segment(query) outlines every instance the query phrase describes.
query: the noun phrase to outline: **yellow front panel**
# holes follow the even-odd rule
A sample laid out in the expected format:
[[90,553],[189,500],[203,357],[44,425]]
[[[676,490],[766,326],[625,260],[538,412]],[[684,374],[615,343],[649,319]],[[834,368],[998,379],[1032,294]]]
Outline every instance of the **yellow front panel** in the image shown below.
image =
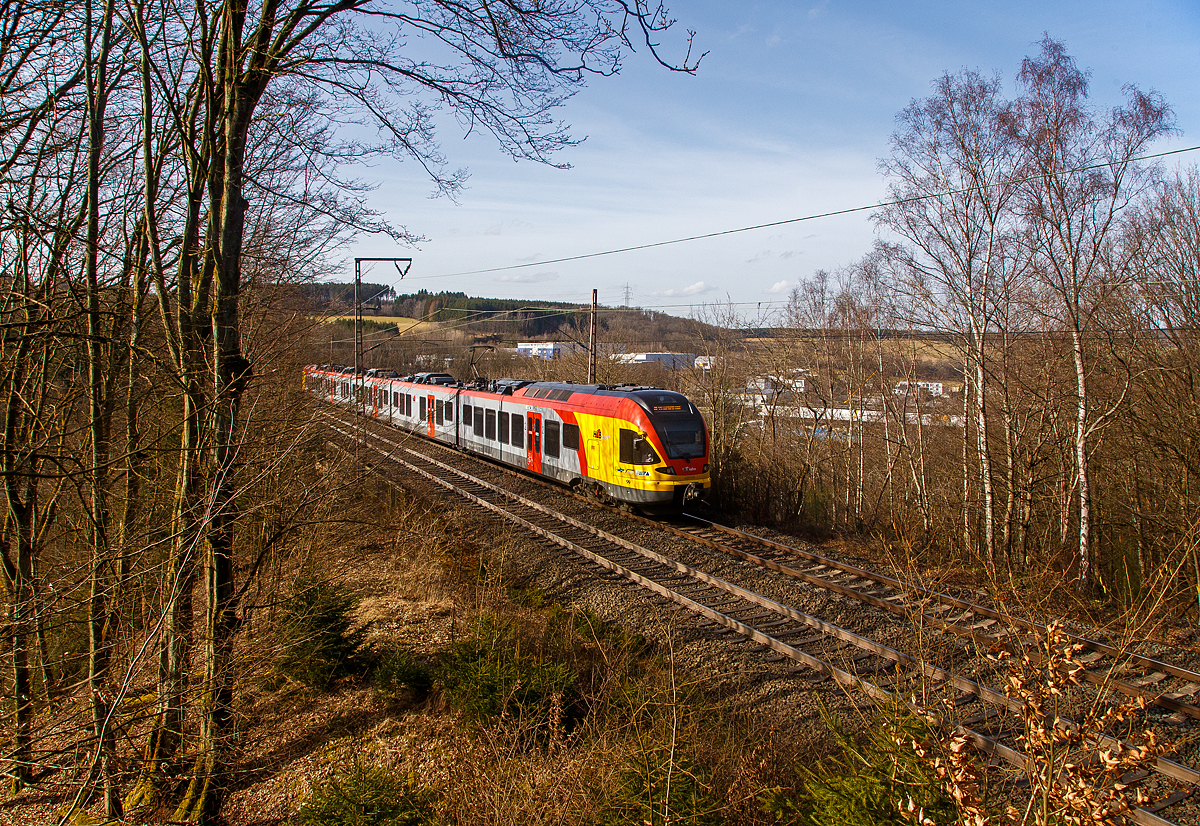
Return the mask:
[[660,492],[669,491],[682,484],[701,482],[707,486],[708,476],[684,477],[667,481],[658,476],[650,465],[634,465],[620,462],[618,429],[623,426],[644,434],[640,428],[630,422],[612,417],[580,413],[576,413],[576,419],[581,431],[581,439],[584,443],[589,478],[627,488]]

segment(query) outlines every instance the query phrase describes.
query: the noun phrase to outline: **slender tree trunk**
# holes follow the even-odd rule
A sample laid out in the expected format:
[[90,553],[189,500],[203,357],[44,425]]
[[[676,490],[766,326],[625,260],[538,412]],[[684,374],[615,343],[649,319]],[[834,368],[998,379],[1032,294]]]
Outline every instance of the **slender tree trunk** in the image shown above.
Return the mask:
[[1014,523],[1017,507],[1017,465],[1016,426],[1009,383],[1011,375],[1009,365],[1011,343],[1006,332],[1002,360],[1001,401],[1005,457],[1005,474],[1006,496],[1002,531],[1001,550],[1005,565],[1009,570],[1010,576],[1014,549]]
[[971,469],[970,444],[971,401],[971,375],[968,352],[964,350],[963,357],[963,424],[961,448],[962,502],[961,520],[963,551],[966,558],[971,558],[973,554],[970,484]]
[[[974,398],[976,433],[976,448],[978,455],[980,487],[982,498],[983,546],[984,563],[990,577],[994,577],[996,573],[994,515],[991,461],[990,457],[986,395],[985,347],[984,332],[979,329],[973,329],[974,347]],[[976,322],[973,318],[971,326],[975,327]]]
[[16,549],[16,558],[10,564],[6,554],[5,560],[6,578],[11,600],[11,611],[9,640],[12,665],[11,743],[8,773],[10,779],[9,788],[11,795],[20,792],[32,779],[32,718],[34,707],[32,676],[29,659],[29,641],[33,631],[35,593],[32,572],[33,551],[32,514],[35,508],[23,503],[14,508],[10,502],[10,524]]
[[104,122],[107,104],[107,67],[113,10],[110,0],[105,7],[98,54],[94,54],[92,2],[86,4],[88,38],[86,71],[88,83],[87,221],[85,259],[89,415],[91,444],[90,493],[92,556],[89,601],[89,669],[88,680],[96,751],[91,770],[99,769],[102,780],[105,815],[115,820],[123,816],[112,770],[115,748],[114,734],[109,722],[108,672],[111,660],[109,610],[112,561],[108,541],[108,502],[109,423],[103,340],[105,336],[100,315],[100,292],[98,276],[100,189],[100,162],[104,147]]
[[1090,553],[1090,496],[1088,464],[1088,411],[1085,367],[1081,333],[1076,325],[1072,332],[1072,339],[1077,393],[1076,422],[1074,438],[1074,452],[1077,480],[1077,500],[1079,513],[1078,562],[1079,569],[1076,584],[1076,591],[1081,595],[1089,594],[1093,586],[1092,560]]

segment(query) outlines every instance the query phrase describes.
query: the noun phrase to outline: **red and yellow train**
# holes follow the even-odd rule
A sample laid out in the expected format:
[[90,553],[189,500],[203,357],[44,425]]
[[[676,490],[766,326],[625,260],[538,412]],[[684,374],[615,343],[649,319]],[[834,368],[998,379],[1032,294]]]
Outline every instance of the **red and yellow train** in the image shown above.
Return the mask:
[[502,379],[461,384],[447,374],[423,373],[402,377],[373,370],[357,377],[351,368],[312,366],[305,368],[306,390],[334,404],[358,409],[381,421],[571,486],[598,498],[624,503],[649,513],[678,512],[687,502],[704,497],[710,488],[708,434],[702,415],[684,395],[662,389],[629,385],[594,385]]

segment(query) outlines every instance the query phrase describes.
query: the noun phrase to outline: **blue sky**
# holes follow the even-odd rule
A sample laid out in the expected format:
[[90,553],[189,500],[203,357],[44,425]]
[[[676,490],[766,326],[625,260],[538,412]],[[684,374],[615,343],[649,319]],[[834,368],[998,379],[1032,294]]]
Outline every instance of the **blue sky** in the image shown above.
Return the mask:
[[[368,236],[351,248],[355,256],[413,255],[414,265],[398,290],[452,290],[485,296],[587,302],[596,287],[603,305],[631,304],[686,315],[701,305],[733,301],[750,317],[778,305],[793,285],[817,271],[847,265],[867,252],[874,236],[867,212],[582,261],[542,264],[538,262],[869,205],[883,199],[886,184],[876,165],[887,153],[895,116],[911,99],[926,96],[935,77],[964,68],[999,72],[1009,93],[1023,57],[1034,52],[1044,32],[1064,42],[1079,65],[1092,71],[1091,97],[1099,106],[1117,105],[1125,83],[1160,92],[1174,108],[1181,134],[1156,146],[1161,150],[1200,144],[1200,3],[1191,2],[826,2],[679,0],[669,6],[680,28],[696,29],[696,47],[709,53],[695,76],[670,73],[650,60],[644,49],[630,56],[620,77],[594,79],[558,112],[585,143],[560,153],[570,170],[513,162],[482,134],[463,139],[450,121],[440,134],[451,167],[466,166],[472,177],[456,202],[429,198],[430,187],[415,164],[376,164],[362,176],[380,183],[370,202],[390,220],[429,239],[410,251]],[[1168,167],[1200,163],[1199,151],[1168,160]],[[386,269],[363,274],[366,280],[392,281]],[[518,269],[470,275],[469,271],[530,264]]]

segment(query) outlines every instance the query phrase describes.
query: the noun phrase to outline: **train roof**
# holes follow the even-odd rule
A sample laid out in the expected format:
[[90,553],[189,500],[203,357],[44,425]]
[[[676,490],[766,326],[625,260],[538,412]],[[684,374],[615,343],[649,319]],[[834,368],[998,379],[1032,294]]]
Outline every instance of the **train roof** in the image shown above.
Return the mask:
[[[448,382],[449,374],[424,372],[396,379],[380,375],[372,376],[369,370],[366,378],[460,387],[466,391],[492,394],[524,399],[543,399],[549,401],[567,401],[577,394],[631,399],[649,412],[656,413],[667,411],[692,412],[694,408],[683,394],[657,387],[629,383],[623,384],[578,384],[570,382],[535,381],[507,378],[491,380],[477,379],[472,382]],[[338,371],[337,367],[317,367],[313,369]]]

